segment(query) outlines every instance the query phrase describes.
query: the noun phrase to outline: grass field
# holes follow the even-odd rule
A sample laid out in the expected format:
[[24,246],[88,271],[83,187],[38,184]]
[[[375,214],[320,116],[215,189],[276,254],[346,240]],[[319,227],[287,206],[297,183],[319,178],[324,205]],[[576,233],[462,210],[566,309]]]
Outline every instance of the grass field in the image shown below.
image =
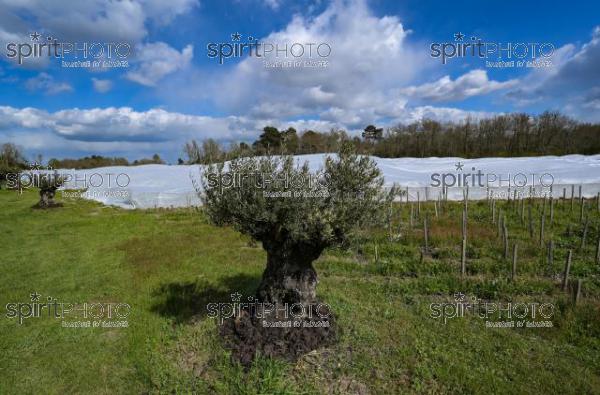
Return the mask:
[[[213,227],[196,209],[125,211],[82,200],[62,199],[65,207],[44,211],[30,209],[38,197],[32,190],[23,194],[0,190],[0,393],[222,393],[226,394],[399,393],[554,393],[569,394],[600,393],[600,268],[594,261],[600,218],[594,201],[587,202],[589,221],[586,247],[579,246],[584,226],[579,222],[579,205],[556,204],[553,224],[546,224],[545,239],[553,238],[556,248],[553,267],[548,268],[538,237],[541,201],[534,202],[535,229],[533,239],[514,204],[497,203],[507,215],[510,244],[519,243],[519,261],[516,279],[510,281],[511,261],[503,258],[503,247],[486,201],[469,204],[467,276],[460,277],[461,203],[448,203],[438,219],[434,217],[432,203],[423,206],[421,217],[411,230],[408,220],[409,206],[402,205],[395,208],[392,231],[399,236],[390,242],[386,229],[366,232],[351,248],[327,251],[315,265],[320,277],[319,297],[333,307],[342,329],[341,341],[332,348],[314,351],[295,363],[259,358],[248,372],[231,363],[227,352],[221,347],[214,320],[205,316],[207,302],[229,302],[231,292],[252,295],[258,283],[267,257],[260,247],[252,247],[247,238],[230,229]],[[430,302],[452,302],[457,292],[497,302],[547,302],[556,305],[552,328],[486,328],[484,320],[470,315],[445,322],[431,317]],[[69,303],[98,302],[128,303],[131,307],[128,328],[65,328],[52,317],[26,318],[22,324],[6,316],[8,303],[28,303],[33,292]],[[573,307],[571,294],[559,288],[566,252],[572,248],[571,282],[584,279],[581,300]],[[423,241],[422,217],[428,211],[431,254],[418,254]]]

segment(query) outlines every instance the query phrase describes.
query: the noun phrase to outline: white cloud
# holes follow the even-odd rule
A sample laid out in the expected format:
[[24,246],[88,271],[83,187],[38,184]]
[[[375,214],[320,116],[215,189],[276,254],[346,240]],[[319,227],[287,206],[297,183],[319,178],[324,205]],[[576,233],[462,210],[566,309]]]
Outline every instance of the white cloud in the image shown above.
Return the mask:
[[470,71],[454,80],[454,81],[447,75],[434,82],[424,84],[417,86],[412,86],[402,89],[401,93],[408,96],[437,102],[448,101],[457,101],[474,96],[487,94],[496,91],[513,87],[519,82],[515,79],[502,82],[495,81],[489,79],[486,70],[476,69]]
[[[469,117],[473,119],[488,118],[498,114],[491,112],[462,110],[457,108],[448,107],[424,106],[416,106],[410,107],[406,105],[406,101],[399,99],[376,110],[370,109],[366,109],[357,112],[353,110],[346,110],[339,108],[331,108],[320,114],[320,119],[332,122],[337,125],[341,125],[341,128],[362,130],[368,124],[376,124],[382,126],[393,126],[399,124],[407,124],[420,121],[425,118],[437,120],[443,122],[460,122]],[[385,121],[381,120],[385,117]]]
[[188,45],[180,52],[163,42],[158,42],[141,45],[136,51],[136,59],[133,63],[137,66],[126,74],[127,78],[133,81],[146,86],[154,86],[163,78],[167,75],[187,67],[190,63],[193,57],[193,45]]
[[72,109],[59,111],[51,115],[53,122],[53,130],[58,134],[69,139],[93,141],[115,140],[128,141],[167,141],[183,134],[194,133],[206,135],[210,132],[210,137],[233,137],[230,132],[224,133],[225,120],[202,116],[188,115],[170,112],[160,109],[153,109],[139,113],[128,107],[115,108],[111,107],[102,109],[97,108],[88,110]]
[[111,90],[113,85],[111,80],[94,78],[93,76],[92,81],[94,89],[94,90],[100,93],[105,93]]
[[411,109],[407,109],[405,113],[394,119],[392,123],[403,123],[405,124],[419,121],[423,119],[430,119],[437,120],[441,122],[453,122],[458,123],[464,121],[468,118],[473,119],[479,119],[490,118],[500,113],[498,113],[483,111],[470,111],[448,107],[420,106]]
[[320,86],[314,86],[306,89],[305,92],[307,97],[312,101],[320,103],[327,103],[331,102],[335,98],[335,94],[331,92],[327,92],[323,91],[322,87]]
[[64,92],[68,92],[73,91],[72,86],[67,83],[63,82],[59,82],[55,81],[53,77],[46,73],[42,72],[35,77],[28,79],[25,83],[26,88],[31,91],[42,92],[46,94],[52,95],[57,94]]
[[[10,43],[18,43],[29,42],[30,38],[28,34],[23,32],[10,32],[10,26],[2,26],[2,13],[0,13],[0,45],[3,49]],[[29,57],[19,66],[28,69],[39,69],[45,67],[49,63],[48,58],[44,56],[45,57]],[[8,56],[3,56],[4,59],[16,65],[18,61],[17,57],[12,58],[8,58]]]
[[[258,42],[292,46],[293,43],[302,43],[305,49],[304,60],[308,58],[307,44],[327,43],[331,48],[328,68],[265,68],[263,62],[266,58],[248,57],[235,64],[226,64],[204,74],[196,70],[168,81],[175,88],[162,93],[162,97],[176,105],[185,101],[213,100],[224,111],[234,114],[243,114],[257,121],[290,124],[286,120],[310,120],[326,128],[339,127],[349,130],[361,130],[369,123],[390,125],[390,119],[394,122],[409,122],[425,115],[442,120],[455,119],[469,115],[478,116],[485,114],[454,109],[419,106],[408,102],[409,96],[400,93],[419,73],[427,72],[428,67],[435,67],[436,63],[427,62],[428,54],[424,45],[412,46],[408,40],[410,33],[396,16],[374,16],[364,0],[334,1],[320,14],[313,17],[295,15],[283,29],[271,33]],[[503,83],[489,80],[485,72],[475,71],[449,83],[452,89],[444,88],[455,97],[481,94],[510,86],[513,82]],[[276,60],[272,54],[269,60]]]
[[[308,44],[325,44],[331,47],[331,55],[323,58],[314,55],[313,60],[327,60],[330,64],[325,68],[265,68],[262,62],[266,58],[248,57],[232,67],[225,65],[210,79],[209,88],[213,98],[221,108],[234,113],[268,114],[268,108],[282,108],[287,117],[320,113],[335,108],[357,112],[367,108],[373,112],[376,105],[395,98],[394,90],[407,83],[423,68],[422,64],[427,56],[425,49],[415,49],[406,42],[409,33],[397,17],[389,16],[377,17],[372,14],[364,0],[333,1],[321,14],[312,17],[295,15],[285,28],[260,39],[259,42],[291,46],[295,43],[303,44],[306,53],[299,59],[308,60]],[[195,74],[180,81],[179,99],[189,91],[192,96],[200,83],[206,91],[206,79],[199,80]],[[269,60],[278,60],[270,55]]]
[[24,128],[29,129],[39,129],[48,127],[51,123],[47,117],[48,113],[46,111],[28,107],[21,109],[19,109],[7,106],[0,106],[0,130],[7,130]]
[[[138,0],[116,1],[91,0],[85,1],[57,0],[50,2],[43,0],[28,0],[24,1],[0,0],[0,6],[4,10],[0,17],[0,25],[5,26],[10,22],[10,33],[17,34],[28,34],[22,28],[27,25],[29,29],[38,28],[46,29],[55,36],[63,40],[123,40],[133,43],[140,42],[147,34],[146,24],[148,21],[169,22],[175,17],[189,11],[193,7],[198,4],[198,0],[172,0],[168,2],[156,0]],[[35,25],[31,25],[32,20]]]
[[201,140],[209,137],[221,141],[232,141],[253,140],[263,126],[242,117],[216,117],[192,115],[170,112],[160,109],[153,109],[146,111],[138,111],[125,107],[118,108],[70,109],[53,112],[32,108],[19,108],[0,106],[0,142],[13,142],[24,148],[26,152],[32,155],[41,152],[46,156],[78,156],[94,154],[113,155],[121,153],[133,158],[150,155],[156,152],[174,158],[182,155],[182,148],[185,141],[193,138]]
[[600,113],[594,110],[600,97],[600,25],[593,29],[591,40],[578,49],[574,44],[568,44],[556,50],[551,59],[552,67],[535,69],[522,78],[518,87],[508,92],[507,97],[519,105],[525,105],[536,102],[542,102],[550,109],[557,109],[565,112],[569,115],[581,120],[592,121],[600,121]]
[[96,142],[111,141],[149,142],[154,141],[167,141],[185,136],[195,136],[200,139],[210,137],[220,140],[240,139],[246,131],[257,132],[260,128],[253,123],[245,125],[253,130],[245,129],[240,122],[246,120],[242,117],[216,117],[193,115],[171,112],[156,108],[145,111],[136,111],[128,107],[117,107],[85,109],[74,108],[62,110],[52,113],[42,110],[31,108],[20,109],[7,106],[0,106],[0,130],[29,129],[45,129],[50,130],[59,136],[72,140]]
[[298,105],[284,101],[278,102],[267,102],[263,101],[253,106],[248,113],[251,116],[256,119],[283,119],[303,113],[305,109]]
[[[176,17],[190,11],[194,7],[198,5],[198,0],[171,0],[167,2],[158,0],[131,0],[117,1],[89,0],[85,1],[57,0],[50,2],[43,0],[0,0],[0,46],[4,48],[8,42],[30,42],[29,35],[34,29],[44,35],[48,34],[62,41],[79,42],[125,42],[133,46],[147,40],[148,28],[150,24],[163,25],[168,24]],[[50,63],[47,56],[28,58],[21,67],[34,68],[44,68]]]
[[[126,108],[69,109],[52,113],[42,110],[27,108],[0,107],[0,142],[13,142],[24,148],[26,153],[33,155],[41,152],[47,157],[53,156],[62,157],[68,156],[75,157],[93,154],[111,155],[124,154],[131,158],[147,156],[157,152],[169,158],[176,158],[183,155],[182,148],[186,141],[193,138],[200,140],[212,138],[224,143],[232,141],[253,141],[260,133],[265,124],[242,117],[217,117],[190,115],[170,112],[160,109],[153,109],[141,112]],[[299,126],[303,123],[299,121],[295,125]],[[278,126],[285,126],[273,121]]]

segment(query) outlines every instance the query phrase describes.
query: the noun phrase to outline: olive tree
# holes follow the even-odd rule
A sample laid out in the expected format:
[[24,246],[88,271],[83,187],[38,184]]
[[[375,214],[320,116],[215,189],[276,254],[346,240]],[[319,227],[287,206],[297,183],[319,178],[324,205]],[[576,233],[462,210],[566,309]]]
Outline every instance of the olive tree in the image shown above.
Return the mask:
[[65,178],[56,172],[52,173],[54,174],[41,172],[42,173],[30,173],[33,185],[39,188],[40,201],[33,207],[43,209],[59,207],[63,205],[62,204],[54,202],[56,191],[64,184]]
[[385,203],[393,198],[394,190],[386,192],[383,187],[384,180],[374,161],[366,156],[358,156],[351,144],[343,144],[337,155],[327,157],[323,167],[317,172],[311,172],[307,163],[300,164],[292,156],[239,158],[228,162],[205,167],[202,179],[203,190],[202,199],[209,218],[217,225],[229,225],[260,242],[267,253],[267,263],[256,295],[260,301],[272,303],[293,303],[312,304],[316,299],[317,274],[312,264],[327,247],[343,244],[352,236],[357,228],[379,220]]

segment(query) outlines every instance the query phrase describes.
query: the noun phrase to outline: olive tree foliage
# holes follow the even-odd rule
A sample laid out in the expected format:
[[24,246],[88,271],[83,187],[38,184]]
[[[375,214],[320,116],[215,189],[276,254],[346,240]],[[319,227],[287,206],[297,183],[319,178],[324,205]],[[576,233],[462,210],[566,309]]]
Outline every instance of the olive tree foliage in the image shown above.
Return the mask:
[[272,156],[243,158],[204,167],[202,180],[203,192],[201,196],[210,221],[218,225],[229,225],[260,242],[267,253],[267,266],[257,295],[260,299],[272,301],[310,302],[315,300],[316,273],[311,264],[328,247],[345,243],[358,227],[370,225],[382,219],[383,207],[392,200],[396,189],[386,192],[383,187],[384,180],[374,161],[366,156],[358,156],[350,144],[345,144],[336,156],[328,156],[320,172],[311,172],[307,163],[300,164],[291,156],[276,157]]

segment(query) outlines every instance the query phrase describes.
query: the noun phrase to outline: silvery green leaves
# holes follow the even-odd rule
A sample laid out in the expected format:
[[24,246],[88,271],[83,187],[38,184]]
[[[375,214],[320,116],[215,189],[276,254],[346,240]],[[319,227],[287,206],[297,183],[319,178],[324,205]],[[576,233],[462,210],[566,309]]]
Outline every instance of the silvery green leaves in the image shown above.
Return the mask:
[[382,220],[384,208],[394,197],[396,189],[386,192],[383,187],[384,180],[374,161],[366,156],[359,156],[350,145],[344,145],[337,155],[328,157],[323,168],[312,172],[307,163],[300,164],[291,156],[269,156],[235,159],[229,162],[205,166],[203,174],[201,195],[209,217],[215,224],[228,224],[262,242],[269,240],[279,243],[308,244],[322,249],[328,246],[344,242],[355,227]]

